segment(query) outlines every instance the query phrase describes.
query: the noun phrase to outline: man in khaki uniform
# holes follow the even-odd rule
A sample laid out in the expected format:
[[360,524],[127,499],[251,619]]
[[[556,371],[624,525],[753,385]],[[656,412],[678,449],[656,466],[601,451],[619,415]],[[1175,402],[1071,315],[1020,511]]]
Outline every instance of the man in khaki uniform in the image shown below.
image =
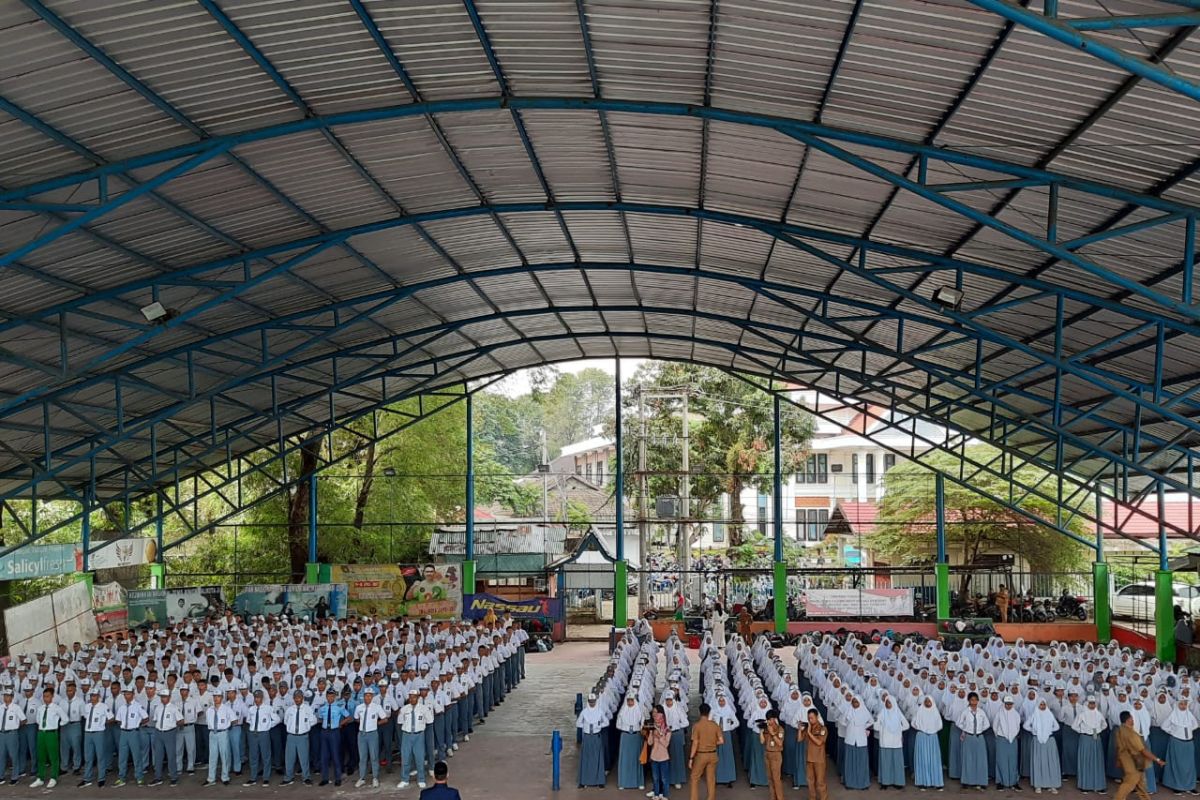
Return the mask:
[[700,718],[692,728],[692,743],[688,764],[690,772],[690,800],[699,800],[699,787],[702,775],[707,783],[707,800],[715,800],[717,749],[725,741],[720,726],[709,718],[710,706],[706,703],[702,703],[699,708]]
[[825,749],[829,731],[824,725],[818,712],[814,709],[809,709],[807,717],[807,724],[802,726],[800,733],[807,742],[806,759],[805,767],[808,786],[808,800],[828,800],[826,777],[826,768],[827,762]]
[[1130,793],[1136,791],[1140,800],[1150,800],[1145,783],[1145,769],[1148,761],[1152,761],[1160,766],[1165,765],[1165,761],[1157,757],[1151,752],[1135,729],[1132,714],[1128,711],[1122,711],[1120,715],[1120,725],[1116,732],[1116,755],[1117,761],[1123,772],[1123,777],[1116,792],[1115,800],[1126,800]]
[[767,714],[766,725],[759,735],[763,744],[765,753],[765,763],[771,800],[784,800],[781,772],[784,746],[784,730],[780,724],[778,712],[772,708]]

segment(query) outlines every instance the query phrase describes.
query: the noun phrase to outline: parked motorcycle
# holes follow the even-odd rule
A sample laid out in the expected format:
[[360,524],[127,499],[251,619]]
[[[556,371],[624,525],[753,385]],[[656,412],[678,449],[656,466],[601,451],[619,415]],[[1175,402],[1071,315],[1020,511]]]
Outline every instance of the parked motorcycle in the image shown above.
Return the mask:
[[1055,610],[1056,616],[1062,618],[1074,618],[1084,622],[1087,618],[1086,598],[1081,596],[1072,595],[1064,589],[1058,600]]

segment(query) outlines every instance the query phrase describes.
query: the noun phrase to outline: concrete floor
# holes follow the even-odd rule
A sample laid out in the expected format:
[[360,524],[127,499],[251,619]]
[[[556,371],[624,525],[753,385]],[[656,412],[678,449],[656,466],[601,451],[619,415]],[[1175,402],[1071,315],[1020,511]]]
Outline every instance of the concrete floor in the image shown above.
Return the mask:
[[[558,646],[551,653],[527,655],[527,679],[449,761],[451,785],[459,789],[465,800],[571,800],[603,797],[636,799],[645,797],[643,792],[616,789],[613,775],[607,788],[579,790],[576,783],[577,763],[574,739],[574,695],[592,684],[600,674],[608,651],[604,642],[572,642]],[[384,773],[381,789],[354,789],[350,782],[338,789],[301,786],[244,787],[234,784],[229,787],[201,788],[203,777],[184,778],[178,787],[147,788],[128,786],[117,789],[110,784],[104,788],[76,788],[77,777],[67,775],[54,791],[30,789],[26,784],[0,789],[0,796],[44,798],[48,795],[130,797],[159,797],[181,800],[220,798],[346,798],[384,794],[402,798],[417,798],[418,791],[415,785],[401,792],[396,789],[398,774]],[[551,791],[551,733],[558,729],[564,738],[561,791]],[[721,800],[768,800],[767,788],[751,789],[744,780],[731,789],[717,788]],[[957,798],[982,796],[978,791],[962,792],[956,782],[943,793],[923,793],[910,786],[903,794]],[[848,791],[836,784],[829,787],[831,798],[862,797],[869,793]],[[1033,798],[1031,789],[1020,793],[988,791],[988,795]],[[807,791],[788,788],[784,793],[788,798],[807,799]],[[1083,796],[1075,790],[1065,788],[1059,796],[1074,798]],[[687,785],[681,790],[672,790],[672,798],[687,798]],[[698,686],[697,668],[693,663],[693,686]]]

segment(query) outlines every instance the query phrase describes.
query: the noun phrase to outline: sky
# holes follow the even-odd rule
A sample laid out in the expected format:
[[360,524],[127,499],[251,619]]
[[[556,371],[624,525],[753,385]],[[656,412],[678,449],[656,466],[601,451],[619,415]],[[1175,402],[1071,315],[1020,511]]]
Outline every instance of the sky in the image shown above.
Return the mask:
[[[489,390],[511,397],[516,397],[530,392],[530,370],[520,370],[510,375]],[[588,368],[598,368],[610,374],[615,374],[614,359],[589,359],[561,363],[556,365],[558,370],[563,373],[574,374]],[[646,359],[621,359],[622,378],[627,380]]]

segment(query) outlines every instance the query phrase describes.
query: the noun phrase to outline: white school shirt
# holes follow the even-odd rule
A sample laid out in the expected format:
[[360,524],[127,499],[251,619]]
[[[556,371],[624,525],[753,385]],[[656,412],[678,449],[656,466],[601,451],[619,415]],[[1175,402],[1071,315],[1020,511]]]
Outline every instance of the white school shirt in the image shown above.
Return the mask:
[[316,718],[311,706],[303,703],[297,707],[294,703],[284,711],[283,720],[288,735],[307,735],[312,727],[316,724]]
[[38,730],[45,731],[56,731],[63,725],[67,723],[66,713],[64,709],[56,703],[52,702],[51,703],[42,705],[37,708],[35,714]]
[[202,720],[200,709],[198,704],[195,699],[189,696],[186,700],[180,699],[174,704],[180,712],[185,725],[193,725]]
[[25,713],[14,703],[0,707],[0,732],[9,732],[18,730],[21,724],[25,719]]
[[160,700],[151,711],[151,717],[154,727],[160,731],[166,731],[173,730],[179,727],[179,723],[182,719],[182,714],[179,708],[168,701],[165,705]]
[[354,712],[354,718],[359,724],[359,731],[363,733],[371,732],[377,730],[379,723],[385,719],[387,715],[386,712],[378,702],[373,700],[369,705],[365,703],[360,703],[356,708]]
[[83,718],[85,722],[84,730],[88,733],[100,733],[105,731],[107,722],[114,718],[112,712],[105,703],[101,702],[93,705],[88,705]]
[[228,730],[237,722],[237,715],[235,711],[223,703],[219,708],[214,705],[209,707],[205,712],[205,722],[211,731],[219,732]]
[[263,733],[269,731],[278,721],[273,707],[264,702],[260,705],[254,705],[246,709],[245,719],[249,732]]
[[116,716],[122,730],[136,730],[147,717],[147,713],[145,709],[140,703],[134,702],[129,702],[118,710]]
[[64,712],[64,720],[63,724],[78,722],[82,720],[84,715],[83,713],[86,705],[80,695],[76,694],[74,698],[69,700],[64,696],[59,698],[57,702]]
[[432,710],[427,706],[419,702],[415,704],[407,704],[398,711],[400,728],[403,733],[422,733],[428,725],[433,723],[434,719]]

